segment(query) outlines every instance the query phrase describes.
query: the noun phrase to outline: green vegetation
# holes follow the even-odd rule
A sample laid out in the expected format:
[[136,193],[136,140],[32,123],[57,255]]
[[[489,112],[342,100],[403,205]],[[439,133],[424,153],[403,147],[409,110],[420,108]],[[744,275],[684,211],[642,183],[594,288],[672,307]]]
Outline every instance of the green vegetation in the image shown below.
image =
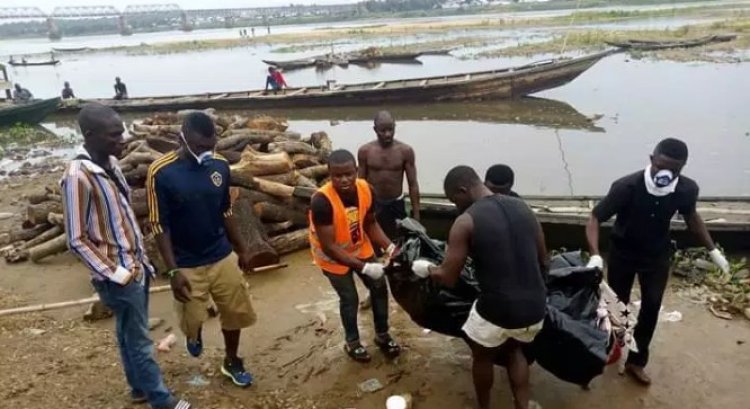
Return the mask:
[[32,126],[25,124],[17,124],[10,127],[4,128],[0,128],[0,157],[7,148],[15,146],[18,147],[30,147],[66,145],[74,142],[78,137],[73,133],[66,135],[58,135],[41,126]]

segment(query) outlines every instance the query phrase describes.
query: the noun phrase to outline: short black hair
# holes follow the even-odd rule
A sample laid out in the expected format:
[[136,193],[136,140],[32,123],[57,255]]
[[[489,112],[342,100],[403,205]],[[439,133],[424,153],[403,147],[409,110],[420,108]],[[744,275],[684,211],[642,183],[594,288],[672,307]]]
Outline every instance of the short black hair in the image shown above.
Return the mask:
[[485,182],[489,182],[497,186],[507,186],[511,187],[514,183],[514,173],[511,167],[507,165],[503,164],[496,164],[487,169],[485,176]]
[[654,154],[657,155],[661,154],[675,160],[682,161],[686,161],[688,157],[688,148],[686,144],[682,141],[678,139],[672,138],[666,138],[658,143],[654,150]]
[[450,170],[446,176],[444,182],[444,189],[446,193],[451,193],[457,191],[460,187],[469,188],[482,183],[475,170],[468,166],[463,165],[457,166]]
[[340,150],[335,150],[329,155],[328,160],[328,165],[341,165],[346,164],[350,162],[357,166],[356,160],[354,156],[350,151],[343,149],[338,149]]
[[393,116],[390,112],[386,110],[382,110],[382,111],[377,112],[374,118],[374,123],[376,124],[380,122],[386,121],[395,122],[395,118]]
[[182,129],[183,133],[186,134],[191,131],[199,134],[204,137],[209,138],[215,135],[216,129],[213,121],[210,116],[203,112],[199,111],[195,111],[187,114],[183,120]]
[[87,103],[81,109],[77,117],[78,124],[82,134],[86,135],[90,131],[96,131],[101,125],[103,120],[108,119],[117,114],[112,108],[99,103]]

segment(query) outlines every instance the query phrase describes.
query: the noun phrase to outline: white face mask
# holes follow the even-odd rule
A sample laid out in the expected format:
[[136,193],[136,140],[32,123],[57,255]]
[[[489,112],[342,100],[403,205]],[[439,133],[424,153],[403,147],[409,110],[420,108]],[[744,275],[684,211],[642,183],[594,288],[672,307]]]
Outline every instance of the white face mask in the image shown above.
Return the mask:
[[196,155],[190,148],[185,138],[184,134],[180,131],[180,136],[184,143],[185,147],[188,151],[194,158],[199,165],[210,163],[214,157],[214,151],[206,151],[200,154],[201,155]]
[[656,174],[652,176],[651,169],[651,165],[648,165],[644,172],[644,180],[646,188],[649,194],[659,197],[668,195],[675,191],[679,177],[674,175],[672,171],[664,169],[660,170]]

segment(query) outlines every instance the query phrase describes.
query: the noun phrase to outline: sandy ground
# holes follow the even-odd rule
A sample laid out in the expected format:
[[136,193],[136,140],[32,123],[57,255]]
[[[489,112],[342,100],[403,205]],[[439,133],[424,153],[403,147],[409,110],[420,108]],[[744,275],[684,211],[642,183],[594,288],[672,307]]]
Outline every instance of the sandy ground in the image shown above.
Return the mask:
[[[172,352],[157,354],[169,386],[201,408],[252,408],[256,409],[331,408],[383,409],[386,398],[393,393],[412,393],[416,408],[471,408],[473,404],[469,350],[461,341],[421,331],[395,303],[391,304],[393,334],[406,348],[401,358],[389,363],[372,346],[371,313],[362,311],[360,323],[363,339],[369,342],[374,361],[365,365],[352,362],[342,352],[343,338],[337,311],[337,301],[327,281],[311,264],[306,251],[285,258],[289,268],[248,277],[259,319],[256,325],[243,333],[241,353],[258,381],[249,389],[235,388],[218,371],[223,349],[216,318],[208,323],[204,332],[207,346],[204,356],[197,359],[186,356],[182,335]],[[590,392],[558,380],[536,366],[533,370],[533,395],[546,409],[601,408],[637,409],[746,408],[750,397],[746,374],[750,363],[750,324],[744,320],[724,321],[713,317],[704,309],[670,292],[665,303],[665,311],[679,310],[684,315],[681,322],[662,322],[657,332],[650,369],[657,382],[650,388],[642,388],[617,374],[615,366],[593,382]],[[81,321],[84,306],[52,312],[0,318],[0,399],[7,408],[130,408],[112,330],[112,319],[90,324]],[[0,308],[89,297],[93,292],[85,269],[69,254],[62,254],[38,264],[0,265]],[[175,324],[170,293],[154,294],[149,315],[167,320],[151,334],[155,340],[164,337]],[[23,192],[37,187],[46,180],[8,189],[0,188],[0,212],[19,210],[9,203]],[[504,372],[497,369],[494,409],[510,407],[510,397]],[[376,377],[385,387],[376,393],[360,393],[357,384]],[[191,385],[198,376],[206,385]]]

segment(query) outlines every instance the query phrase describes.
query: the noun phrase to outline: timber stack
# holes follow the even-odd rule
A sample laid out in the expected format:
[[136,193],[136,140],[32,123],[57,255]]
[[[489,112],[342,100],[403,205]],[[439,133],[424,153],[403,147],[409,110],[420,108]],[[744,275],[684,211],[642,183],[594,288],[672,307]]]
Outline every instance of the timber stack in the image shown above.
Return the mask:
[[[204,111],[214,119],[219,137],[216,152],[229,162],[231,171],[230,194],[242,235],[253,255],[253,265],[260,266],[277,263],[280,256],[305,248],[308,244],[307,231],[309,202],[312,195],[328,176],[326,161],[333,145],[325,132],[317,132],[304,139],[299,133],[289,131],[285,120],[265,116],[249,117],[219,115],[212,108]],[[131,126],[129,130],[130,135],[120,165],[131,190],[131,203],[146,238],[146,251],[159,271],[164,270],[148,222],[148,206],[145,185],[150,164],[165,154],[179,148],[181,120],[190,110],[174,113],[159,113]],[[60,186],[50,186],[25,198],[28,202],[23,225],[0,234],[0,252],[9,264],[29,260],[37,262],[48,256],[67,251],[62,213]]]

